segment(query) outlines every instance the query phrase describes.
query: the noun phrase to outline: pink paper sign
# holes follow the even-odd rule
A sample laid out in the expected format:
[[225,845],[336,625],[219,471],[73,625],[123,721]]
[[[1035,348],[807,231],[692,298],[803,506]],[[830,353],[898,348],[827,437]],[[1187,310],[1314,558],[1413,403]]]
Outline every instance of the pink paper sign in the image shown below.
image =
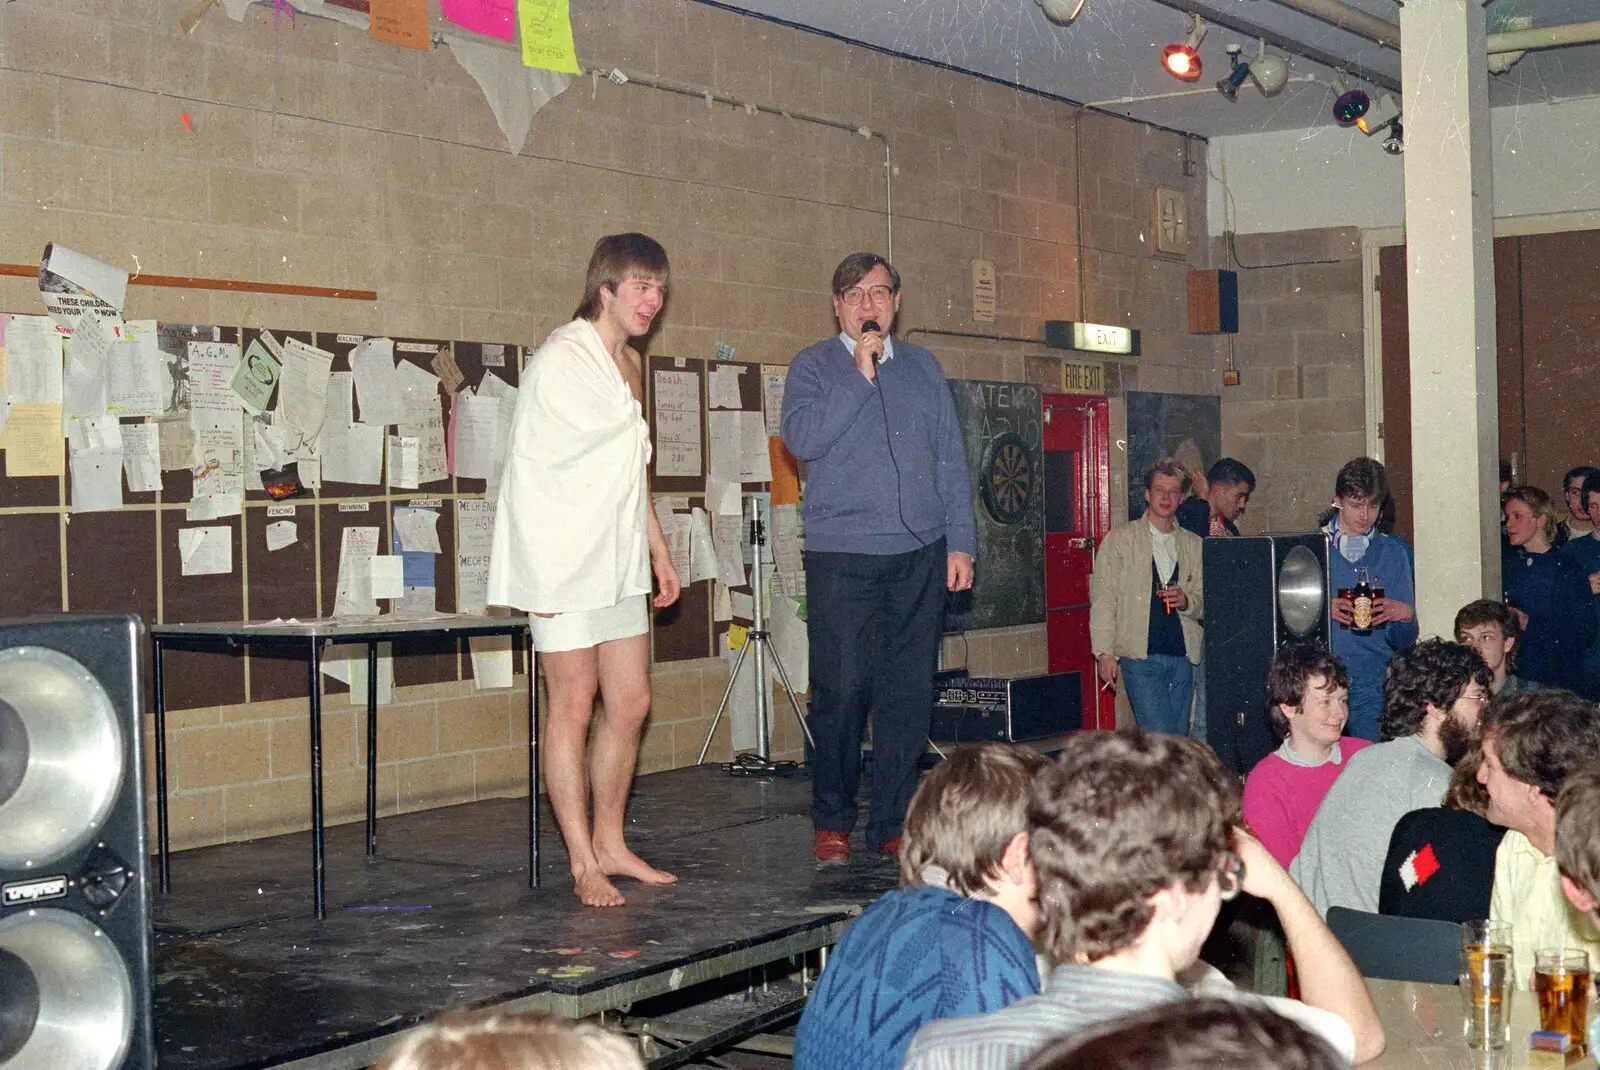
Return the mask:
[[510,41],[514,40],[516,11],[514,0],[442,0],[442,14],[446,20],[475,32]]

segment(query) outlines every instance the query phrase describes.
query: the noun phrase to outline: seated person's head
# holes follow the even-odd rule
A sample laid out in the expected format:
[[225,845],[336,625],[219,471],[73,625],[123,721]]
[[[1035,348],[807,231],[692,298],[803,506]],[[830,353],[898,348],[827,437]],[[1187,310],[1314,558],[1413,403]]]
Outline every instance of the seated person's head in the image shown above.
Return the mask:
[[1489,803],[1488,793],[1477,776],[1483,760],[1481,741],[1475,740],[1464,755],[1455,765],[1443,801],[1444,807],[1470,812],[1487,819]]
[[1391,656],[1384,676],[1384,704],[1379,726],[1379,740],[1388,741],[1417,735],[1436,740],[1442,747],[1444,759],[1453,765],[1463,757],[1476,734],[1482,710],[1488,698],[1492,677],[1481,657],[1473,650],[1461,644],[1428,638]]
[[[1582,511],[1592,524],[1595,523],[1595,516],[1600,513],[1600,471],[1591,470],[1592,474],[1586,476],[1582,482],[1581,493]],[[1600,523],[1595,526],[1600,527]]]
[[1267,1008],[1228,1000],[1204,999],[1162,1004],[1062,1038],[1035,1054],[1020,1070],[1273,1070],[1343,1070],[1348,1064],[1328,1043],[1294,1021]]
[[1568,773],[1557,800],[1556,854],[1564,892],[1574,908],[1587,913],[1600,925],[1600,762],[1586,764]]
[[407,1033],[376,1066],[375,1070],[600,1070],[643,1070],[643,1061],[625,1038],[592,1023],[548,1015],[489,1012],[448,1014]]
[[1454,631],[1457,642],[1476,651],[1496,678],[1500,678],[1502,667],[1508,675],[1515,663],[1516,649],[1521,639],[1521,630],[1518,618],[1504,602],[1482,599],[1468,604],[1458,611],[1454,624]]
[[1536,845],[1545,842],[1547,852],[1555,837],[1555,804],[1569,772],[1600,758],[1600,713],[1593,704],[1565,690],[1548,689],[1516,694],[1491,705],[1484,718],[1481,737],[1484,760],[1477,776],[1489,795],[1488,819],[1527,836]]
[[1279,650],[1269,668],[1266,685],[1266,708],[1273,728],[1280,739],[1288,738],[1296,749],[1329,747],[1339,741],[1348,718],[1349,677],[1343,663],[1320,644],[1291,644]]
[[1038,879],[1042,947],[1058,963],[1094,964],[1113,956],[1145,956],[1163,971],[1178,971],[1194,962],[1224,899],[1236,894],[1242,866],[1231,848],[1230,821],[1239,809],[1238,787],[1209,748],[1196,741],[1163,733],[1084,732],[1069,738],[1056,759],[1045,764],[1035,777],[1030,815],[1032,855]]
[[986,743],[958,747],[923,780],[914,794],[902,830],[900,873],[904,888],[938,883],[963,896],[987,898],[1006,911],[1030,937],[1037,925],[1034,876],[1029,853],[1028,810],[1034,774],[1046,761],[1038,752],[1014,744]]

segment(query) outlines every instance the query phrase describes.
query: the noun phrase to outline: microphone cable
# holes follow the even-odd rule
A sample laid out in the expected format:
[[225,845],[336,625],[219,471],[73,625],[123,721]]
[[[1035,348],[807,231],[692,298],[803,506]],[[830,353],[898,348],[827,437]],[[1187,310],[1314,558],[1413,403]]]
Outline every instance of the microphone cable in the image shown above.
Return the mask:
[[[922,549],[926,549],[930,544],[912,529],[904,516],[903,507],[903,490],[902,473],[893,447],[885,396],[883,376],[883,361],[878,361],[878,366],[874,379],[884,421],[886,444],[896,476],[896,494],[897,512],[903,528],[916,539]],[[869,330],[880,334],[882,330],[874,320],[868,320],[861,325],[863,333]]]

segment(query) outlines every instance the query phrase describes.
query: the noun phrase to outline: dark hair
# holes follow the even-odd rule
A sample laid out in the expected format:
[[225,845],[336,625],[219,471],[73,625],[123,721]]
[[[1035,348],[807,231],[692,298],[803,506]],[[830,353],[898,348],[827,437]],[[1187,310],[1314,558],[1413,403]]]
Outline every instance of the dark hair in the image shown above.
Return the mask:
[[1586,483],[1591,478],[1600,477],[1600,468],[1588,465],[1580,465],[1569,469],[1565,474],[1562,481],[1562,491],[1564,495],[1569,486],[1575,478],[1580,479]]
[[1442,804],[1447,808],[1463,810],[1487,818],[1489,801],[1487,790],[1476,776],[1484,758],[1480,739],[1475,738],[1462,758],[1455,764]]
[[600,290],[609,289],[614,295],[621,282],[634,277],[648,277],[660,280],[663,285],[667,284],[669,269],[667,254],[661,244],[646,235],[631,232],[602,237],[595,245],[587,270],[584,296],[573,317],[594,320],[601,312]]
[[1600,470],[1595,473],[1585,477],[1582,487],[1582,494],[1585,507],[1587,508],[1589,500],[1589,495],[1593,493],[1600,493]]
[[1256,486],[1256,478],[1252,470],[1241,462],[1231,458],[1222,458],[1213,464],[1207,473],[1207,481],[1210,486],[1244,484],[1252,494]]
[[1504,637],[1516,640],[1508,657],[1508,665],[1514,665],[1521,648],[1522,633],[1519,618],[1504,602],[1488,599],[1480,599],[1467,604],[1459,610],[1454,621],[1453,631],[1458,640],[1462,633],[1470,628],[1490,624],[1498,624]]
[[1178,881],[1197,891],[1218,873],[1230,844],[1229,822],[1239,809],[1238,786],[1209,747],[1189,738],[1156,733],[1097,731],[1069,736],[1056,760],[1048,762],[1035,775],[1030,809],[1031,853],[1038,878],[1042,945],[1057,962],[1092,963],[1138,942],[1154,913],[1149,898]]
[[1383,684],[1384,696],[1379,728],[1379,740],[1388,741],[1416,734],[1420,729],[1429,705],[1446,711],[1459,699],[1471,682],[1476,681],[1487,688],[1492,682],[1492,676],[1478,652],[1457,643],[1431,637],[1394,654],[1385,671]]
[[1554,539],[1556,534],[1555,508],[1549,495],[1540,488],[1527,485],[1522,485],[1510,489],[1502,498],[1502,510],[1513,501],[1518,501],[1527,506],[1534,517],[1542,521],[1541,527],[1546,539]]
[[1600,897],[1600,763],[1587,763],[1569,771],[1557,800],[1556,856],[1559,870],[1592,895]]
[[1336,475],[1334,497],[1358,497],[1379,505],[1388,495],[1388,486],[1385,469],[1381,462],[1367,457],[1359,457],[1346,463]]
[[837,296],[856,284],[876,267],[882,266],[889,274],[891,289],[897,293],[902,285],[899,273],[889,261],[879,254],[867,252],[854,252],[843,259],[837,267],[832,278],[832,293]]
[[1295,1021],[1267,1007],[1220,999],[1186,999],[1162,1004],[1057,1038],[1024,1063],[1020,1070],[1215,1070],[1343,1070],[1348,1064],[1328,1042]]
[[1144,477],[1144,485],[1146,489],[1153,489],[1154,478],[1159,475],[1177,478],[1180,484],[1180,489],[1186,487],[1188,480],[1188,473],[1179,462],[1169,456],[1163,456],[1152,462],[1146,469]]
[[1554,803],[1570,770],[1586,762],[1600,760],[1600,713],[1594,704],[1569,691],[1557,688],[1522,692],[1492,703],[1483,716],[1483,732],[1486,738],[1491,732],[1500,764],[1509,777],[1536,787]]
[[949,889],[966,897],[984,893],[1000,868],[1005,850],[1016,834],[1026,829],[1033,776],[1046,759],[1034,749],[1011,744],[984,743],[955,748],[917,787],[904,822],[900,866],[901,884],[906,887],[923,886],[923,868],[932,865],[947,871]]
[[1499,458],[1499,481],[1508,485],[1512,482],[1513,476],[1512,466],[1510,460],[1503,458]]
[[1279,706],[1299,707],[1303,703],[1311,676],[1320,676],[1335,688],[1349,689],[1348,672],[1342,662],[1323,646],[1311,643],[1287,645],[1277,653],[1269,667],[1266,683],[1265,702],[1269,719],[1276,734],[1281,739],[1289,735],[1289,723]]

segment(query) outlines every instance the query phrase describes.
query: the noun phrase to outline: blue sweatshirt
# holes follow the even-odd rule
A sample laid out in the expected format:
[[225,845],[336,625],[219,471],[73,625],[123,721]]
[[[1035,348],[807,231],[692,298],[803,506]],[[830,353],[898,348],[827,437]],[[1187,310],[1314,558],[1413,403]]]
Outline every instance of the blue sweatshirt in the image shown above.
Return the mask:
[[804,1011],[795,1037],[794,1070],[898,1070],[915,1031],[930,1020],[992,1012],[1040,989],[1032,944],[1004,910],[983,900],[967,898],[938,887],[890,891],[873,904],[846,930]]
[[1595,641],[1597,625],[1586,575],[1577,562],[1563,550],[1550,550],[1541,554],[1531,554],[1513,547],[1502,561],[1504,598],[1528,615],[1517,662],[1518,674],[1542,682],[1546,687],[1570,689],[1581,694],[1585,691],[1583,670],[1585,651]]
[[[1383,704],[1383,675],[1392,654],[1415,643],[1419,633],[1415,617],[1407,623],[1391,622],[1373,629],[1370,635],[1356,636],[1350,628],[1334,623],[1331,650],[1345,665],[1350,677],[1349,704],[1350,714],[1346,734],[1376,741]],[[1414,582],[1408,551],[1400,539],[1373,531],[1366,553],[1354,564],[1330,546],[1329,560],[1333,589],[1355,587],[1359,568],[1367,568],[1372,586],[1384,588],[1386,598],[1415,605]]]
[[792,454],[808,466],[804,519],[807,550],[881,555],[907,553],[946,537],[948,551],[976,556],[976,537],[969,472],[951,394],[941,367],[929,351],[896,339],[892,357],[878,366],[876,383],[863,377],[843,341],[836,336],[802,350],[791,363],[787,377],[781,421],[782,438]]

